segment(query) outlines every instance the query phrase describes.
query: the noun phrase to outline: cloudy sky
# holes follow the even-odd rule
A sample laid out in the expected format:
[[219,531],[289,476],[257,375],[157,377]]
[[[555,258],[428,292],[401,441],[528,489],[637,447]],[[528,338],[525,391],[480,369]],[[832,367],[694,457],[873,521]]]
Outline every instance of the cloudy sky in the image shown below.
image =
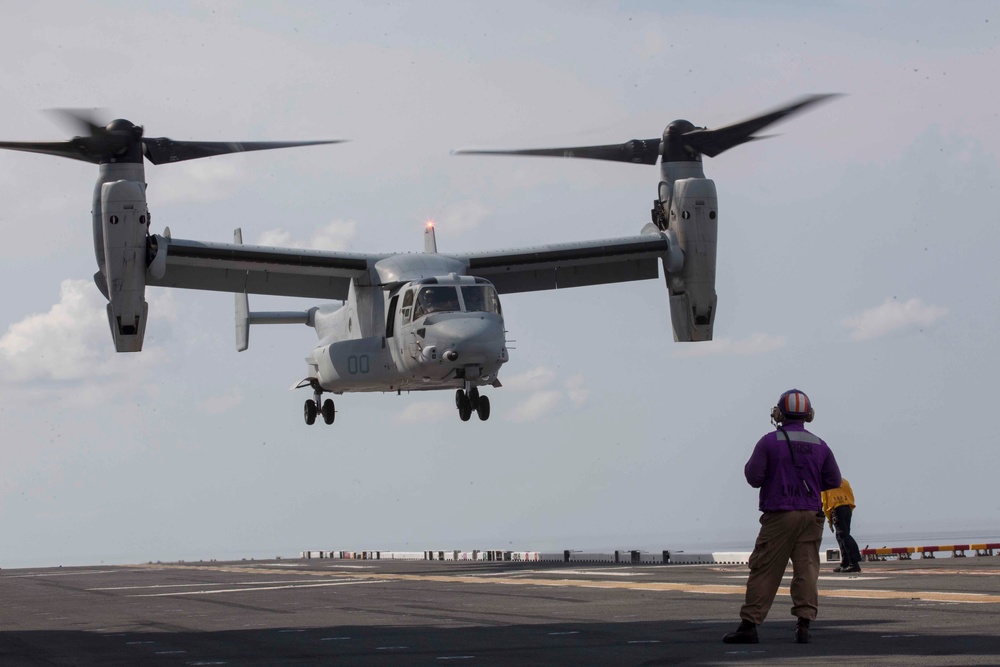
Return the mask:
[[[7,5],[0,28],[0,139],[62,140],[71,134],[42,109],[99,107],[145,126],[147,135],[189,140],[350,139],[351,143],[146,167],[153,227],[181,238],[227,242],[238,225],[248,242],[364,252],[420,251],[424,220],[437,220],[439,250],[461,252],[629,235],[646,223],[658,176],[654,167],[585,161],[449,156],[454,148],[577,145],[657,136],[674,118],[716,128],[810,93],[839,92],[847,95],[771,129],[777,136],[705,160],[720,196],[717,340],[708,344],[674,344],[663,280],[507,296],[503,306],[513,348],[487,422],[459,422],[450,393],[341,396],[336,425],[305,427],[300,414],[307,391],[290,391],[316,338],[307,326],[256,327],[247,353],[234,350],[232,296],[149,288],[150,318],[142,354],[115,354],[94,272],[89,210],[96,166],[14,151],[0,154],[0,535],[0,567],[285,555],[312,549],[750,547],[756,531],[756,496],[741,471],[779,393],[794,386],[809,392],[818,413],[813,429],[831,444],[858,497],[855,529],[861,545],[906,544],[905,535],[1000,538],[1000,500],[995,492],[1000,449],[990,433],[999,375],[1000,95],[993,84],[1000,59],[1000,6],[990,2],[937,3],[659,2],[250,3],[223,2],[38,2]],[[253,309],[308,308],[308,300],[251,298]]]

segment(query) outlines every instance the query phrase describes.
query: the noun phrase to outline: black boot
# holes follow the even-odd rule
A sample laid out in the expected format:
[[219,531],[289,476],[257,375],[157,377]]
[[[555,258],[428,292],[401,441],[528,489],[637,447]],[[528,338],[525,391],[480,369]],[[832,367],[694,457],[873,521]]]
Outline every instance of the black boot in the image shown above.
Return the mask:
[[723,636],[723,642],[729,644],[756,644],[759,642],[756,624],[750,622],[743,619],[736,630]]
[[809,643],[810,639],[810,619],[798,618],[795,633],[795,642],[802,644]]

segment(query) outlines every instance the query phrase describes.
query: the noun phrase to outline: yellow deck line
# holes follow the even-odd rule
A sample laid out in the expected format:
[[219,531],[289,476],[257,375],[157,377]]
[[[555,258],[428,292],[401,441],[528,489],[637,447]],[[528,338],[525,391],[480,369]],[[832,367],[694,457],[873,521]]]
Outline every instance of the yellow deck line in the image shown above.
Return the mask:
[[[279,574],[286,576],[292,573],[310,576],[334,577],[341,576],[359,579],[475,584],[480,585],[518,585],[648,591],[663,591],[723,595],[744,595],[745,585],[677,583],[673,582],[652,582],[513,577],[487,577],[475,575],[429,575],[322,571],[310,570],[299,571],[237,566],[186,565],[148,565],[142,567],[153,569],[185,569],[248,574]],[[912,591],[877,589],[828,589],[819,590],[820,596],[834,598],[913,600],[958,603],[1000,603],[1000,595],[930,591]],[[778,591],[778,595],[789,596],[789,589],[785,586]]]

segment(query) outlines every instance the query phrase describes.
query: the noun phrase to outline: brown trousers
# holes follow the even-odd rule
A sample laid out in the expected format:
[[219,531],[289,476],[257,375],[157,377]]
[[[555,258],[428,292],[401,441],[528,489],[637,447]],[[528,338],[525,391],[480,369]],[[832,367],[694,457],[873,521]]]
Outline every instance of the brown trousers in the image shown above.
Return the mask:
[[742,619],[759,625],[764,621],[774,600],[789,560],[792,562],[793,572],[790,588],[792,603],[791,613],[796,617],[814,620],[817,614],[818,598],[819,551],[824,523],[823,515],[814,511],[781,511],[763,513],[760,519],[761,528],[749,561],[750,573],[747,583],[746,598],[740,614]]

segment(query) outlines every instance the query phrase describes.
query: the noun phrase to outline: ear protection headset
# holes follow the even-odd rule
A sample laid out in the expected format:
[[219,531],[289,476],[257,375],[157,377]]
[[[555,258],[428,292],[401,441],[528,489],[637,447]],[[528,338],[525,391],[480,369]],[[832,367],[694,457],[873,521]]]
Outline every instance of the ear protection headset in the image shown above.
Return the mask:
[[810,423],[814,418],[814,410],[808,397],[804,392],[792,388],[781,395],[777,404],[771,410],[771,418],[773,422],[779,424],[791,419],[801,420]]

